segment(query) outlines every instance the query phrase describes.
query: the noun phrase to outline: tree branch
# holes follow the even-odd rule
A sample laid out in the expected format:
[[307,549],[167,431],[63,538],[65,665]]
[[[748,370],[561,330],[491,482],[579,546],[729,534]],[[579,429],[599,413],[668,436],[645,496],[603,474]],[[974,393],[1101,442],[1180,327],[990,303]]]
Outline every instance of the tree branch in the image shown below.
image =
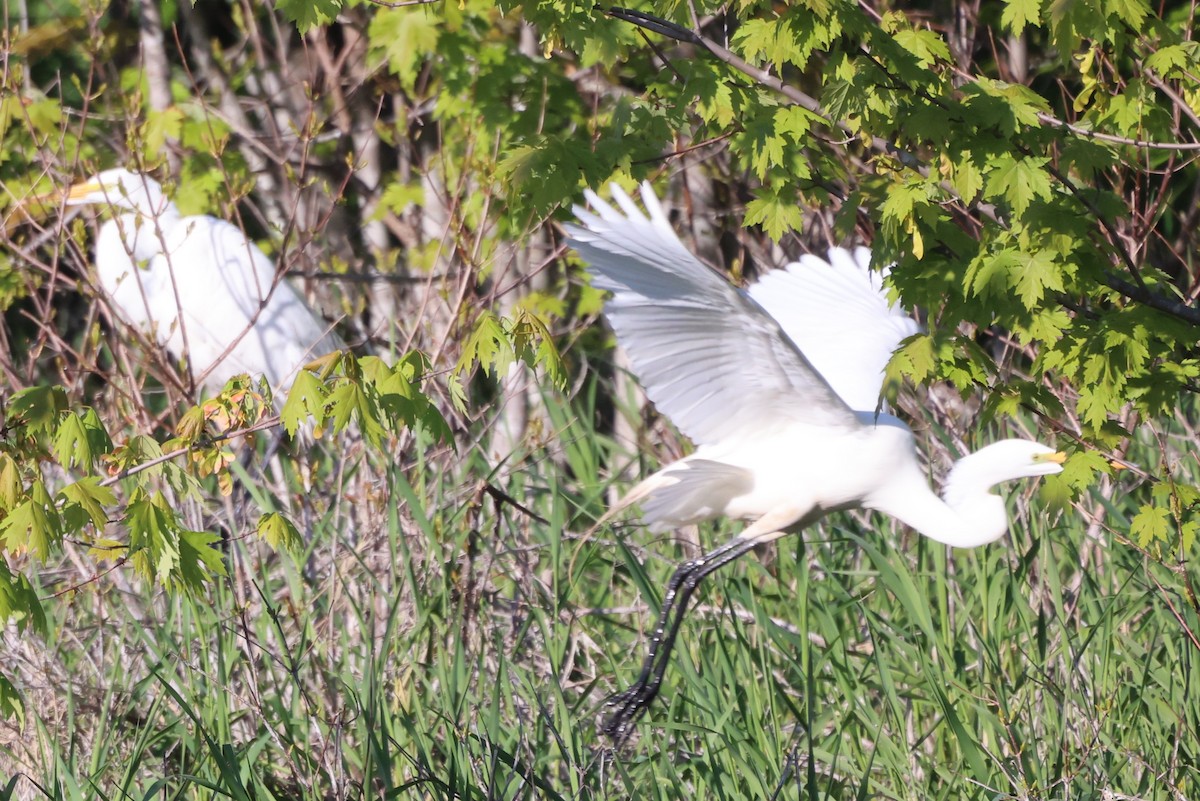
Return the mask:
[[[789,85],[766,70],[752,65],[701,33],[643,12],[610,6],[603,13],[682,42],[701,46],[719,60],[762,85],[775,91],[841,130],[856,135],[847,123],[830,119],[816,99]],[[1159,294],[1151,292],[1148,288],[1131,283],[1112,273],[1102,277],[1104,285],[1123,294],[1129,299],[1178,318],[1192,325],[1200,326],[1200,309]],[[1038,114],[1038,120],[1046,125],[1061,128],[1083,136],[1112,143],[1149,149],[1178,150],[1200,150],[1200,144],[1168,144],[1129,139],[1088,131],[1046,114]],[[871,136],[871,144],[875,150],[896,156],[904,165],[927,175],[929,168],[913,155],[879,137]],[[1117,247],[1134,277],[1140,281],[1137,269],[1128,254]],[[981,212],[998,221],[994,211],[977,206]],[[952,187],[942,183],[949,193],[957,197]],[[1098,216],[1098,222],[1109,231],[1106,221]],[[1084,206],[1096,214],[1095,210],[1084,200]]]

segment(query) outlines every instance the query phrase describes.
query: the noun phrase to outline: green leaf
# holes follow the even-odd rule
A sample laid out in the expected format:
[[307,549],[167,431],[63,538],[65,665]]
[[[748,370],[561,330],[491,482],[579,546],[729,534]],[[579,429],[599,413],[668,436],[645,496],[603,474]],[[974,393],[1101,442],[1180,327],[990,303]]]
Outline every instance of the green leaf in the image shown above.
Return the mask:
[[976,164],[971,154],[963,153],[960,157],[949,162],[948,169],[950,181],[959,197],[968,202],[972,202],[983,188],[984,182],[983,173]]
[[887,197],[881,208],[882,216],[885,222],[905,224],[912,219],[918,206],[928,202],[929,198],[929,191],[927,186],[920,182],[898,182],[887,185]]
[[1172,530],[1172,520],[1169,509],[1161,506],[1143,505],[1130,523],[1130,535],[1136,540],[1140,547],[1145,548],[1154,542],[1164,542],[1169,540]]
[[694,77],[691,82],[697,95],[696,111],[705,122],[714,123],[722,127],[730,127],[737,118],[737,108],[734,87],[721,76],[714,73],[708,73]]
[[510,324],[514,355],[531,368],[543,368],[556,387],[563,388],[567,378],[557,349],[554,345],[553,337],[546,323],[540,316],[521,305],[514,312],[514,317]]
[[0,512],[5,512],[12,509],[17,504],[24,494],[20,468],[12,457],[5,453],[0,453]]
[[1008,29],[1015,35],[1020,35],[1027,25],[1035,26],[1040,23],[1041,0],[1007,0],[1001,16],[1001,24]]
[[348,381],[334,388],[329,397],[329,408],[328,417],[333,423],[335,431],[344,431],[352,421],[357,421],[363,436],[375,447],[381,447],[386,432],[381,424],[378,406],[360,382]]
[[1061,292],[1064,288],[1062,272],[1052,253],[1044,249],[1031,253],[1021,253],[1017,260],[1014,288],[1018,297],[1027,309],[1032,309],[1040,303],[1047,292]]
[[172,106],[162,110],[148,110],[142,136],[142,144],[148,154],[158,154],[163,153],[168,141],[179,139],[183,125],[183,113],[179,108]]
[[1146,0],[1106,0],[1105,7],[1109,14],[1113,14],[1135,31],[1140,30],[1150,12],[1150,8]]
[[1180,548],[1183,553],[1190,553],[1195,543],[1198,530],[1200,530],[1200,524],[1193,520],[1189,520],[1182,523],[1180,527],[1180,536],[1181,534]]
[[23,632],[30,627],[35,631],[44,635],[47,631],[47,622],[38,594],[26,576],[21,573],[12,571],[5,560],[0,559],[0,625],[15,623],[18,630]]
[[328,25],[334,21],[344,5],[342,0],[276,0],[275,7],[284,14],[285,18],[295,23],[300,33],[305,34],[310,30],[315,27]]
[[179,543],[179,567],[172,583],[185,591],[194,592],[202,588],[213,575],[224,576],[226,572],[224,556],[220,550],[214,546],[222,540],[219,535],[207,532],[185,530],[180,532]]
[[1094,429],[1099,429],[1108,418],[1109,413],[1119,406],[1118,399],[1110,385],[1098,383],[1091,383],[1080,387],[1077,405],[1077,410],[1083,422]]
[[951,58],[949,47],[941,36],[929,29],[908,29],[897,31],[894,38],[903,48],[913,54],[921,65],[926,67],[938,62],[949,62]]
[[779,107],[774,114],[774,123],[777,133],[787,136],[791,143],[798,145],[804,141],[810,130],[813,123],[821,121],[818,116],[798,105]]
[[63,499],[62,516],[69,530],[77,531],[89,522],[98,529],[102,530],[108,521],[108,517],[105,507],[116,503],[116,495],[110,487],[101,486],[100,479],[94,476],[89,476],[66,486],[58,494]]
[[852,133],[857,133],[862,127],[862,115],[866,110],[869,97],[854,82],[832,78],[825,86],[822,99],[826,111],[832,119],[843,121],[849,128]]
[[125,526],[129,532],[129,553],[132,564],[146,578],[165,585],[170,584],[177,574],[180,562],[180,533],[182,529],[172,508],[160,492],[148,497],[138,492],[126,506]]
[[484,310],[477,319],[473,330],[463,346],[455,371],[460,374],[469,372],[478,364],[485,372],[494,376],[507,371],[513,359],[512,346],[500,318],[490,311]]
[[446,379],[446,388],[450,395],[451,403],[455,410],[461,414],[467,413],[467,392],[460,373],[453,373]]
[[54,435],[53,447],[56,458],[62,466],[67,468],[78,467],[87,471],[93,468],[98,457],[111,451],[113,443],[93,408],[87,407],[81,412],[69,412],[61,420]]
[[294,436],[301,426],[312,416],[319,426],[324,422],[328,391],[324,383],[314,374],[302,369],[296,376],[280,414],[281,422],[289,436]]
[[1007,136],[1014,134],[1023,126],[1036,127],[1040,125],[1038,113],[1050,111],[1047,101],[1029,88],[1019,84],[1010,84],[1002,81],[981,77],[961,87],[964,97],[964,107],[974,119],[976,125],[995,127]]
[[1075,138],[1061,144],[1060,168],[1068,168],[1081,178],[1090,179],[1098,173],[1110,168],[1119,161],[1112,147],[1103,143]]
[[378,207],[373,215],[372,219],[381,219],[388,210],[397,214],[403,214],[411,208],[423,206],[425,199],[425,188],[418,182],[405,183],[398,180],[388,183],[381,196]]
[[1164,77],[1173,77],[1177,73],[1191,66],[1193,61],[1192,54],[1193,49],[1181,43],[1163,46],[1146,58],[1146,67]]
[[798,42],[790,26],[780,19],[747,19],[738,29],[733,42],[740,49],[742,57],[751,62],[765,59],[778,68],[791,61],[797,54]]
[[893,355],[887,367],[887,377],[892,380],[898,380],[907,377],[916,383],[923,383],[930,379],[935,373],[937,362],[932,338],[927,334],[918,334],[909,338]]
[[61,541],[63,525],[58,512],[43,483],[39,480],[34,482],[27,499],[12,509],[0,523],[0,535],[4,536],[6,548],[11,551],[22,552],[27,550],[33,555],[44,561]]
[[510,203],[517,203],[537,215],[546,214],[560,206],[565,200],[575,197],[582,183],[590,176],[602,174],[595,156],[590,149],[579,147],[577,139],[547,136],[532,144],[522,144],[509,149],[497,167],[498,177],[520,189],[510,194]]
[[1068,485],[1078,492],[1083,492],[1095,483],[1098,475],[1110,473],[1109,461],[1104,455],[1096,451],[1082,451],[1071,454],[1063,466],[1061,477]]
[[14,721],[18,729],[23,729],[25,722],[25,710],[23,698],[8,678],[0,673],[0,717]]
[[887,198],[881,207],[883,227],[889,237],[899,238],[903,234],[909,238],[909,249],[918,260],[924,258],[924,236],[922,223],[936,223],[937,213],[931,201],[935,186],[923,180],[900,181],[887,185]]
[[374,14],[368,28],[368,38],[372,55],[375,59],[381,59],[392,74],[397,76],[406,90],[414,90],[420,68],[424,61],[435,53],[442,30],[435,15],[422,5],[401,8],[381,9]]
[[965,279],[971,293],[983,299],[994,297],[1006,297],[1010,287],[1010,277],[1017,268],[1021,254],[1013,250],[1002,250],[994,253],[982,252],[969,264]]
[[746,226],[761,225],[770,238],[777,242],[787,233],[800,230],[803,222],[803,211],[791,198],[784,198],[777,194],[768,192],[761,193],[747,203],[744,222]]
[[1050,199],[1052,192],[1050,176],[1043,168],[1049,159],[1042,157],[1017,158],[1005,153],[996,162],[986,181],[986,194],[991,197],[1004,197],[1017,215],[1023,215],[1035,197],[1046,201]]
[[48,434],[52,432],[61,413],[68,411],[69,405],[65,390],[59,386],[34,386],[20,391],[12,395],[8,402],[7,412],[10,426],[25,426],[32,434],[43,433]]
[[52,99],[47,98],[38,100],[25,104],[25,115],[34,131],[48,135],[52,135],[61,132],[61,126],[63,107]]
[[365,357],[359,360],[365,380],[389,426],[395,429],[402,427],[421,427],[439,441],[452,442],[453,437],[448,425],[435,404],[420,388],[429,368],[428,360],[420,352],[410,351],[390,367],[381,360],[374,357]]
[[271,547],[276,550],[286,550],[292,552],[297,552],[303,547],[303,539],[294,524],[286,517],[279,512],[261,515],[256,528],[257,534]]
[[995,367],[992,357],[969,337],[955,336],[953,340],[943,343],[939,349],[939,368],[943,377],[961,391],[972,391],[988,382]]
[[790,142],[789,137],[779,131],[775,115],[763,114],[744,122],[743,131],[734,137],[734,148],[748,159],[751,169],[761,180],[765,179],[773,170],[783,165]]

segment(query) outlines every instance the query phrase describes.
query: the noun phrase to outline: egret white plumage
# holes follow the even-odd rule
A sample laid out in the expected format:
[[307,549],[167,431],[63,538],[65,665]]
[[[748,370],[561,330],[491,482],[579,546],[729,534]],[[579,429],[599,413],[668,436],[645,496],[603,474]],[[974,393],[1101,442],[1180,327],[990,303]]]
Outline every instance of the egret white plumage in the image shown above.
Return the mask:
[[993,542],[1005,534],[1008,524],[1004,501],[988,490],[1000,482],[1061,472],[1065,455],[1033,441],[1010,439],[995,443],[957,461],[945,481],[941,498],[930,489],[909,427],[886,411],[877,411],[885,366],[900,340],[918,330],[916,323],[886,299],[880,275],[869,270],[870,252],[832,249],[828,263],[812,255],[771,274],[745,292],[699,261],[680,242],[648,183],[640,191],[648,216],[616,185],[611,190],[620,212],[588,190],[585,196],[594,211],[574,207],[581,226],[567,226],[571,243],[587,264],[593,286],[610,293],[603,309],[649,398],[697,447],[694,453],[664,467],[635,486],[616,507],[639,503],[650,530],[671,529],[720,516],[751,521],[736,537],[699,558],[682,564],[671,577],[640,675],[630,688],[612,699],[613,712],[603,730],[622,739],[657,694],[689,599],[704,577],[759,545],[800,530],[833,511],[858,508],[886,513],[938,542],[963,549]]
[[96,265],[100,286],[125,322],[149,334],[178,359],[186,356],[195,382],[216,390],[237,374],[263,375],[274,392],[287,391],[302,365],[343,346],[341,340],[313,313],[295,289],[278,275],[274,264],[236,225],[211,216],[182,216],[154,178],[122,169],[111,169],[69,188],[64,196],[65,205],[106,205],[114,214],[100,228],[96,244]]

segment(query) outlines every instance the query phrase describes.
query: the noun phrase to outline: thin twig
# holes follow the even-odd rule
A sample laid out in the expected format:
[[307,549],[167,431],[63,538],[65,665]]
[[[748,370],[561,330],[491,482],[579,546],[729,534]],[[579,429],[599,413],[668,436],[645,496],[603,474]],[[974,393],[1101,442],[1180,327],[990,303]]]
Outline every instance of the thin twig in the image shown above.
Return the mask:
[[[195,449],[199,445],[188,445],[176,449],[122,471],[100,482],[99,486],[104,487],[111,486],[121,480],[132,476],[166,462],[170,461]],[[251,426],[233,431],[226,432],[206,438],[206,442],[215,443],[229,440],[277,427],[281,421],[279,416],[275,415]]]
[[[613,7],[603,11],[608,15],[660,33],[682,42],[700,45],[718,59],[761,84],[776,91],[793,102],[824,119],[827,123],[851,134],[858,135],[847,123],[830,119],[816,99],[789,85],[768,71],[752,65],[698,31],[691,31],[677,24],[642,12]],[[1123,294],[1129,299],[1178,318],[1192,325],[1200,326],[1200,310],[1127,281],[1113,274],[1107,274],[1100,277],[1105,286]],[[1124,145],[1175,150],[1200,150],[1200,145],[1168,145],[1140,140],[1129,140],[1087,131],[1048,115],[1039,115],[1038,119],[1045,124],[1067,129],[1075,133]],[[913,155],[879,137],[871,136],[871,145],[875,150],[896,156],[903,165],[928,176],[929,168]],[[1128,253],[1122,248],[1114,244],[1137,282],[1141,280],[1137,269]],[[976,210],[994,220],[1000,221],[993,210],[977,204]],[[1108,230],[1108,222],[1098,215],[1099,223]],[[1087,208],[1088,204],[1076,191],[1075,195]],[[951,194],[958,196],[951,188],[943,184]]]
[[483,490],[490,496],[499,503],[510,505],[532,519],[544,525],[549,525],[549,521],[531,510],[506,493],[495,486],[492,483],[488,482],[483,485]]

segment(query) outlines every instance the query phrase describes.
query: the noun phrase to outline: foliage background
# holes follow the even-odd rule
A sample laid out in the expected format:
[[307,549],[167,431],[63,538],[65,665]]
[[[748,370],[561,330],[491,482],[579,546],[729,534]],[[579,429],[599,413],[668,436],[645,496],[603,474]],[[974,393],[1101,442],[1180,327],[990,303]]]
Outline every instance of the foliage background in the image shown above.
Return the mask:
[[[29,2],[6,6],[0,160],[5,241],[0,253],[5,430],[0,449],[1,612],[5,628],[3,767],[16,796],[219,795],[238,797],[862,797],[1187,798],[1197,795],[1197,603],[1194,582],[1198,280],[1195,263],[1200,94],[1193,5],[1114,0],[984,2],[897,7],[865,2],[640,5],[670,23],[656,33],[575,3],[314,3]],[[663,578],[701,541],[694,531],[651,542],[633,526],[587,530],[626,481],[687,447],[639,399],[596,319],[601,300],[581,282],[556,225],[587,186],[655,180],[691,247],[741,280],[832,243],[867,241],[929,327],[893,361],[900,405],[924,440],[935,474],[962,452],[1012,429],[1075,451],[1062,478],[1014,490],[1011,543],[952,554],[877,520],[844,515],[724,574],[701,600],[667,690],[628,749],[614,753],[593,731],[604,698],[632,676]],[[33,199],[115,164],[155,171],[185,211],[235,219],[356,347],[400,366],[346,367],[329,385],[363,387],[356,413],[367,439],[325,436],[261,472],[232,458],[265,443],[199,441],[186,369],[117,327],[87,274],[93,223]],[[265,408],[223,397],[232,429],[259,423]],[[179,445],[194,453],[124,477],[115,474]],[[1113,455],[1135,468],[1110,474]]]

